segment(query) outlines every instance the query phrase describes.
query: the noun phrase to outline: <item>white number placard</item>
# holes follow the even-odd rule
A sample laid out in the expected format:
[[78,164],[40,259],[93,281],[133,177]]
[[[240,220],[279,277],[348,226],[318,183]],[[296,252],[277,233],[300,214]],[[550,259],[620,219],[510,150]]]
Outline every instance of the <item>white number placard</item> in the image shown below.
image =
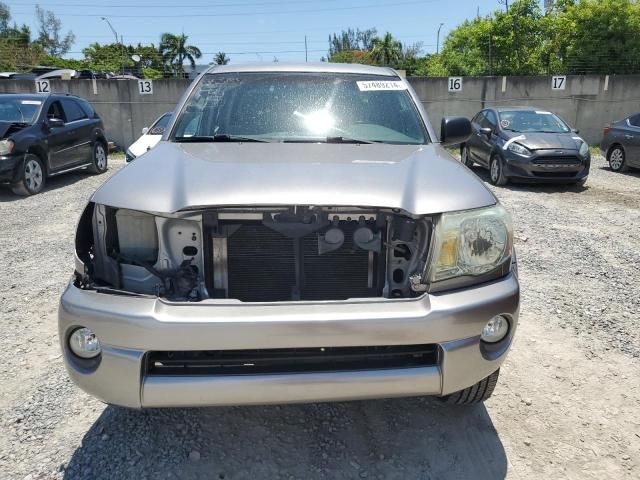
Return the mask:
[[552,90],[565,90],[566,84],[566,76],[553,76],[552,79]]
[[38,93],[42,93],[46,94],[51,93],[50,84],[48,80],[36,80],[35,83],[36,92]]
[[138,80],[138,88],[139,94],[144,95],[149,94],[153,94],[153,84],[152,80]]
[[462,77],[449,77],[448,80],[448,91],[451,92],[458,92],[462,91],[463,81]]

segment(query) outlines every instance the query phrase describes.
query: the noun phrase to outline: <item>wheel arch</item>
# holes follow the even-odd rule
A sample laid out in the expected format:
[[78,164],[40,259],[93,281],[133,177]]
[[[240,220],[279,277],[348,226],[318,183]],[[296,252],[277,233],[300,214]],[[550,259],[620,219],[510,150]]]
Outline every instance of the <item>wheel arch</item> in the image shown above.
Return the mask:
[[40,160],[42,164],[45,171],[45,174],[48,178],[50,170],[48,159],[48,155],[44,148],[38,144],[34,144],[29,146],[26,152],[27,154],[31,154],[37,156]]

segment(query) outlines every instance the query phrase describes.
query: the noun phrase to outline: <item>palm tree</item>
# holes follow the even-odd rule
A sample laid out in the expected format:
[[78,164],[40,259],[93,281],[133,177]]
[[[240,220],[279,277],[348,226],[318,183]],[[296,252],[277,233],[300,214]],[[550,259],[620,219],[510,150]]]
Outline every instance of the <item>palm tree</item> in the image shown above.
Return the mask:
[[371,47],[370,54],[372,59],[377,63],[385,65],[390,65],[398,62],[402,54],[402,43],[399,41],[394,39],[391,33],[387,32],[382,39],[378,37],[374,38],[371,42]]
[[217,65],[225,65],[229,63],[230,59],[225,55],[227,54],[223,52],[219,52],[215,55],[214,59],[214,63]]
[[175,72],[182,74],[184,73],[183,65],[185,60],[188,60],[192,68],[195,69],[195,59],[202,58],[202,53],[198,47],[187,45],[188,36],[183,34],[179,35],[175,35],[170,33],[162,33],[159,50],[165,64],[169,64]]

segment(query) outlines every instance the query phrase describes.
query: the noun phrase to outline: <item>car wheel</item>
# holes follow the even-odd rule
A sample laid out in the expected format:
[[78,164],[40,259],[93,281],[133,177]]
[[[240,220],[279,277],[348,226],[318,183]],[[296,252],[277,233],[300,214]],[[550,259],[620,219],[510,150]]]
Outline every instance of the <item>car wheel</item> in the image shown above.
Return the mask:
[[501,186],[506,184],[508,180],[504,175],[502,162],[499,156],[494,154],[491,158],[490,163],[489,169],[490,177],[490,183],[497,186]]
[[480,403],[488,399],[492,394],[498,381],[499,373],[499,369],[487,377],[470,387],[441,398],[441,400],[449,404],[460,405],[468,405]]
[[611,169],[616,172],[625,172],[628,168],[626,162],[626,157],[624,149],[620,146],[617,146],[610,150],[607,158]]
[[107,152],[105,147],[103,143],[96,141],[93,148],[93,153],[92,164],[88,167],[88,171],[94,174],[101,174],[107,171],[108,165],[107,156]]
[[461,147],[461,160],[464,165],[470,168],[474,165],[474,161],[471,159],[469,151],[469,147],[465,144],[464,143]]
[[17,195],[26,196],[39,193],[44,188],[45,182],[45,171],[42,162],[38,156],[31,154],[26,154],[24,162],[22,180],[16,183],[11,185],[13,192]]

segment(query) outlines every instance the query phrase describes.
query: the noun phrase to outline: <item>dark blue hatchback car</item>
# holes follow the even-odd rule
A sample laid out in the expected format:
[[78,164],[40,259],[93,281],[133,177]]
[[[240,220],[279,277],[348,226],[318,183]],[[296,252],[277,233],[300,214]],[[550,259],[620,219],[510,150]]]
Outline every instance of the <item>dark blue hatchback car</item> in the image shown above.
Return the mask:
[[472,120],[473,133],[469,140],[461,146],[461,157],[464,164],[470,167],[476,163],[488,169],[491,183],[495,185],[504,185],[510,180],[528,182],[551,182],[584,184],[589,173],[590,163],[590,151],[587,143],[557,115],[548,111],[531,107],[503,107],[483,109]]

